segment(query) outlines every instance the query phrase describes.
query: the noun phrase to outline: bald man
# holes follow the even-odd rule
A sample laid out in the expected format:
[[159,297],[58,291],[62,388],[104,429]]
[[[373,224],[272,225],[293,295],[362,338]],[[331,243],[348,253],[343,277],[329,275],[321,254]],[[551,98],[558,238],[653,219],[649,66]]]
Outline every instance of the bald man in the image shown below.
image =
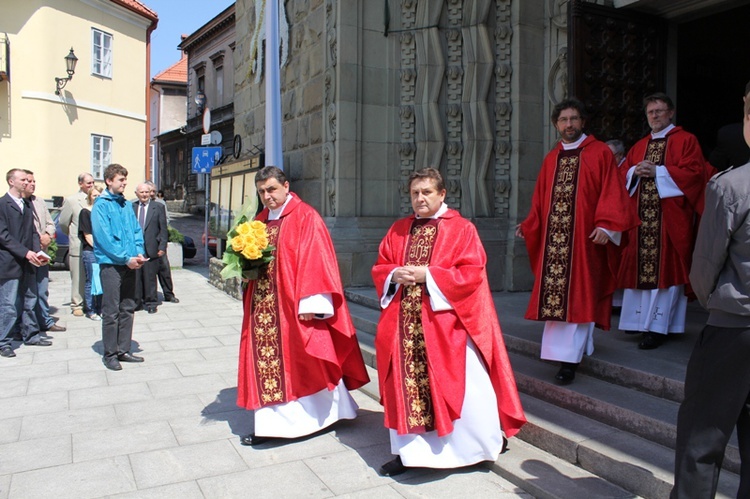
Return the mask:
[[157,276],[160,258],[166,253],[168,238],[166,211],[163,205],[151,200],[151,186],[146,183],[142,183],[137,186],[136,191],[137,200],[133,202],[134,213],[143,232],[144,248],[144,255],[149,259],[137,273],[136,280],[136,303],[140,301],[144,309],[150,314],[157,312],[158,299],[157,290]]

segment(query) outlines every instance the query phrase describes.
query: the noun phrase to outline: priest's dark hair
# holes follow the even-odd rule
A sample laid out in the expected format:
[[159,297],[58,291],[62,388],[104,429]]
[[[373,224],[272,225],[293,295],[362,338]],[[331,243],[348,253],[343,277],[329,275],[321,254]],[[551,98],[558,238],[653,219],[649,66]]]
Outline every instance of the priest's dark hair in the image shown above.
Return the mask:
[[658,92],[649,95],[644,98],[643,102],[643,106],[644,112],[650,103],[659,101],[664,102],[669,110],[674,110],[674,104],[671,98],[666,94],[662,92]]
[[579,99],[573,97],[573,98],[566,99],[558,103],[553,109],[551,116],[551,121],[554,126],[556,124],[562,111],[568,109],[576,109],[581,117],[584,121],[587,117],[585,106]]
[[266,166],[257,172],[255,178],[254,182],[256,183],[262,182],[271,178],[275,178],[279,183],[283,185],[288,180],[286,176],[283,171],[279,168],[274,166]]
[[437,169],[433,168],[422,168],[424,169],[417,170],[411,173],[409,179],[409,187],[410,189],[412,184],[415,180],[428,179],[433,180],[438,191],[442,191],[445,190],[445,184],[443,178]]

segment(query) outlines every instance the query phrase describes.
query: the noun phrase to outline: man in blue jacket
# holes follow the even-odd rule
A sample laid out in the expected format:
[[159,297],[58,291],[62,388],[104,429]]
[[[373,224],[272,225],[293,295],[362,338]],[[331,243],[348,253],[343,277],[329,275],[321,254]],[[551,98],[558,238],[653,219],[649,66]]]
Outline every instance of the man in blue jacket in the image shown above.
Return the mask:
[[91,215],[92,229],[95,243],[94,250],[96,260],[100,267],[100,275],[103,292],[102,305],[102,339],[104,350],[103,364],[110,370],[118,371],[122,369],[120,362],[143,362],[144,358],[130,354],[135,304],[136,278],[135,271],[143,265],[148,259],[143,256],[144,248],[142,232],[130,203],[124,198],[123,193],[127,185],[127,170],[119,164],[111,164],[105,170],[104,175],[107,188],[103,194],[99,196],[94,204]]

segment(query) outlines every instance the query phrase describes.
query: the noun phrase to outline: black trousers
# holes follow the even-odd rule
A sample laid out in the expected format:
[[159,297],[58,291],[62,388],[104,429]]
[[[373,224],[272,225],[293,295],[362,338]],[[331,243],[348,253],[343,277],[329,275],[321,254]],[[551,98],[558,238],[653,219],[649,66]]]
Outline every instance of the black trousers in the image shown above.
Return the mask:
[[104,358],[110,358],[122,354],[130,352],[131,345],[135,304],[135,296],[136,272],[126,266],[100,264],[100,275],[103,293],[102,298],[102,339],[104,350]]
[[156,257],[146,262],[141,268],[136,271],[136,306],[147,308],[158,306],[157,282],[157,274],[159,266],[159,262],[160,258]]
[[175,297],[171,273],[170,264],[166,253],[159,258],[158,259],[158,279],[164,295],[164,299],[168,301]]
[[670,498],[714,498],[727,443],[736,424],[741,460],[741,479],[737,498],[750,498],[750,328],[723,328],[706,325],[695,346],[687,367],[685,386],[685,397],[678,414],[675,467],[675,483]]

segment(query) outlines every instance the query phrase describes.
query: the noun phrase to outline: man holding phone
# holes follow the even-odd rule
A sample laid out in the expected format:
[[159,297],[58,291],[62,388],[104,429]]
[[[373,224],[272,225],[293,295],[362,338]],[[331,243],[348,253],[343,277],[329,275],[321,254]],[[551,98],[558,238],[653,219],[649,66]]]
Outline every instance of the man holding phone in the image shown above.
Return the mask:
[[120,164],[111,164],[105,169],[104,176],[107,188],[97,199],[94,204],[91,217],[93,237],[96,242],[94,249],[96,260],[100,267],[100,276],[103,290],[102,311],[102,339],[104,350],[103,362],[106,368],[116,371],[122,370],[120,362],[143,362],[143,358],[130,353],[135,305],[136,283],[136,271],[149,259],[143,256],[144,250],[143,234],[131,204],[125,200],[123,193],[127,185],[127,170]]

